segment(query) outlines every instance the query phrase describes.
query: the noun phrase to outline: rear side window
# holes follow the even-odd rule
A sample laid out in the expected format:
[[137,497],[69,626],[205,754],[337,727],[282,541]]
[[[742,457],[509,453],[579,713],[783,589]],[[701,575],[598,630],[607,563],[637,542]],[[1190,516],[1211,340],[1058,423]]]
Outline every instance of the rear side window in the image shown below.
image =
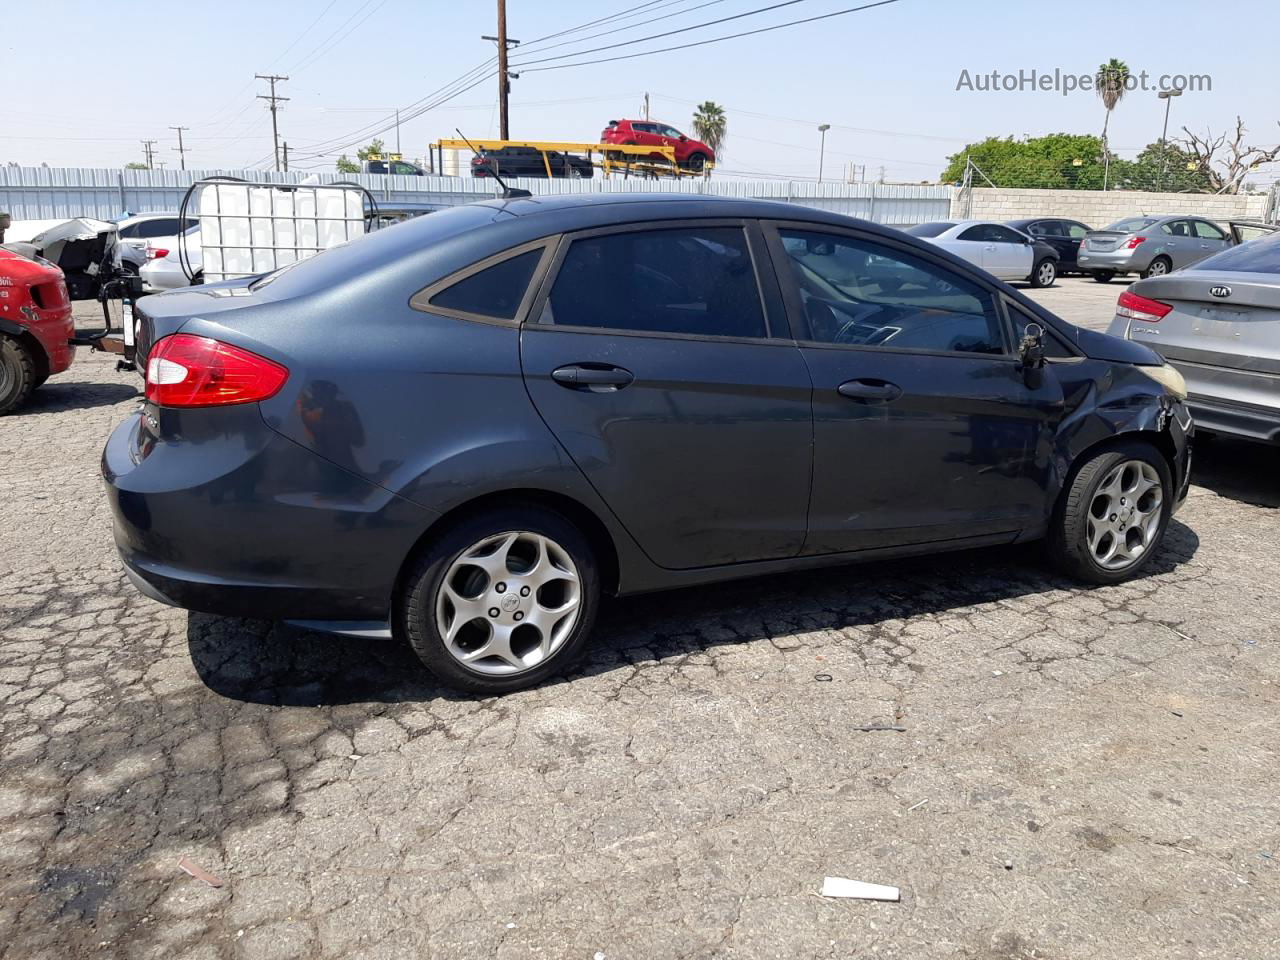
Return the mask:
[[538,248],[506,259],[463,278],[431,296],[427,306],[453,312],[503,320],[514,320],[544,250]]
[[985,290],[949,270],[908,253],[863,240],[799,230],[781,229],[782,246],[792,265],[792,273],[811,341],[862,347],[882,347],[958,353],[1004,354],[1005,342],[994,298]]
[[1280,230],[1266,235],[1209,257],[1189,268],[1198,271],[1250,272],[1280,274]]
[[1053,237],[1062,237],[1064,233],[1062,225],[1056,221],[1042,221],[1031,225],[1029,232],[1035,235]]
[[628,232],[578,239],[572,243],[553,285],[543,321],[566,326],[616,329],[650,333],[749,338],[766,337],[766,326],[752,260],[743,230],[736,227],[704,227]]
[[988,231],[986,225],[977,225],[967,229],[959,235],[957,239],[964,241],[984,242],[991,239],[988,235]]

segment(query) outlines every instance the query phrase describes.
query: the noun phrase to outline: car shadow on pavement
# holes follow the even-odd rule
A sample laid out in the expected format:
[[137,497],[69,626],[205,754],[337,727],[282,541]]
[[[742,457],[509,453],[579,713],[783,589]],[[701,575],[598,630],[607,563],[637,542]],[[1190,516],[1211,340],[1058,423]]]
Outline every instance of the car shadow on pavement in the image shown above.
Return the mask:
[[1206,438],[1197,435],[1192,474],[1194,484],[1225,497],[1249,504],[1271,508],[1280,508],[1280,446],[1219,437]]
[[[992,548],[910,560],[845,565],[605,601],[586,658],[570,675],[547,683],[571,682],[575,676],[605,673],[633,664],[685,656],[709,649],[815,630],[862,626],[890,619],[908,619],[1001,600],[1054,591],[1080,592],[1090,588],[1049,571],[1034,545]],[[471,698],[438,685],[405,644],[395,640],[354,639],[306,631],[276,623],[190,613],[187,633],[190,655],[201,680],[215,693],[234,700],[285,706],[314,706],[374,702],[391,703]],[[1175,519],[1170,523],[1161,552],[1137,579],[1168,573],[1190,560],[1200,544],[1195,532]]]
[[32,393],[25,405],[9,415],[19,417],[114,405],[142,395],[135,385],[126,383],[103,383],[50,380]]

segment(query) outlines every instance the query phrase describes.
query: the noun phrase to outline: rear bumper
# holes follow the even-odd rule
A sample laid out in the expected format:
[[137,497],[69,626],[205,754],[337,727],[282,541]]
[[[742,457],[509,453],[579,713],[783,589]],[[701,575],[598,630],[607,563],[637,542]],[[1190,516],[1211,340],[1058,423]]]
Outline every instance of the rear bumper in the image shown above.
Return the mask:
[[207,613],[265,619],[386,621],[400,567],[436,515],[334,465],[267,428],[256,406],[238,409],[184,411],[181,442],[150,442],[141,415],[131,417],[113,432],[103,452],[102,470],[114,519],[114,539],[130,578],[144,594],[162,602]]
[[1135,261],[1134,251],[1128,251],[1086,252],[1082,250],[1077,255],[1076,262],[1077,268],[1086,271],[1110,270],[1119,273],[1137,272],[1146,268],[1147,264]]
[[1210,432],[1267,443],[1280,443],[1280,407],[1272,408],[1232,402],[1192,394],[1186,401],[1198,428]]

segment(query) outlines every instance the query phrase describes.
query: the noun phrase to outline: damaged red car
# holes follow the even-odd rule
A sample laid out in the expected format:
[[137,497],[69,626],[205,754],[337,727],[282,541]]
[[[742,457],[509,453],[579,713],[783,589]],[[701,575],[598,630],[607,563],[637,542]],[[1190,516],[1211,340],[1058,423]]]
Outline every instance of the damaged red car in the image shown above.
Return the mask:
[[18,407],[50,376],[68,369],[74,358],[74,348],[69,341],[75,336],[71,302],[63,272],[60,268],[40,258],[33,259],[0,247],[0,416]]

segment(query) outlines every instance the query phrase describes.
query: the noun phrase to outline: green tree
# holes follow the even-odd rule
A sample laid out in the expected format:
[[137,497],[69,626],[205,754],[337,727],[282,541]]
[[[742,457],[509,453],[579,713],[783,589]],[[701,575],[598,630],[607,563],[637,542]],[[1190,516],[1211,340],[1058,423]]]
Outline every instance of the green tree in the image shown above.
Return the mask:
[[1192,153],[1172,142],[1164,143],[1157,141],[1149,144],[1132,162],[1117,158],[1112,160],[1112,181],[1122,189],[1190,193],[1213,193],[1216,189],[1211,176]]
[[726,137],[727,118],[722,107],[711,101],[705,101],[697,106],[692,118],[692,124],[695,136],[710,147],[716,154],[718,160]]
[[144,170],[149,169],[146,163],[136,161],[132,161],[125,164],[125,169],[138,170]]
[[370,155],[377,154],[385,157],[385,142],[379,138],[375,138],[367,145],[356,150],[358,162],[350,160],[345,153],[340,156],[336,165],[337,171],[341,173],[357,173],[361,172],[363,162],[369,159]]
[[1019,139],[991,137],[968,146],[948,158],[948,165],[941,177],[943,182],[958,183],[963,180],[967,160],[971,160],[982,173],[975,176],[975,184],[986,185],[983,175],[998,187],[1072,189],[1101,189],[1103,180],[1102,144],[1098,136],[1057,133],[1040,137]]
[[1127,90],[1127,82],[1131,71],[1123,61],[1113,58],[1106,63],[1100,65],[1095,80],[1095,88],[1104,105],[1106,112],[1101,139],[1105,149],[1110,115],[1112,111],[1124,96]]

